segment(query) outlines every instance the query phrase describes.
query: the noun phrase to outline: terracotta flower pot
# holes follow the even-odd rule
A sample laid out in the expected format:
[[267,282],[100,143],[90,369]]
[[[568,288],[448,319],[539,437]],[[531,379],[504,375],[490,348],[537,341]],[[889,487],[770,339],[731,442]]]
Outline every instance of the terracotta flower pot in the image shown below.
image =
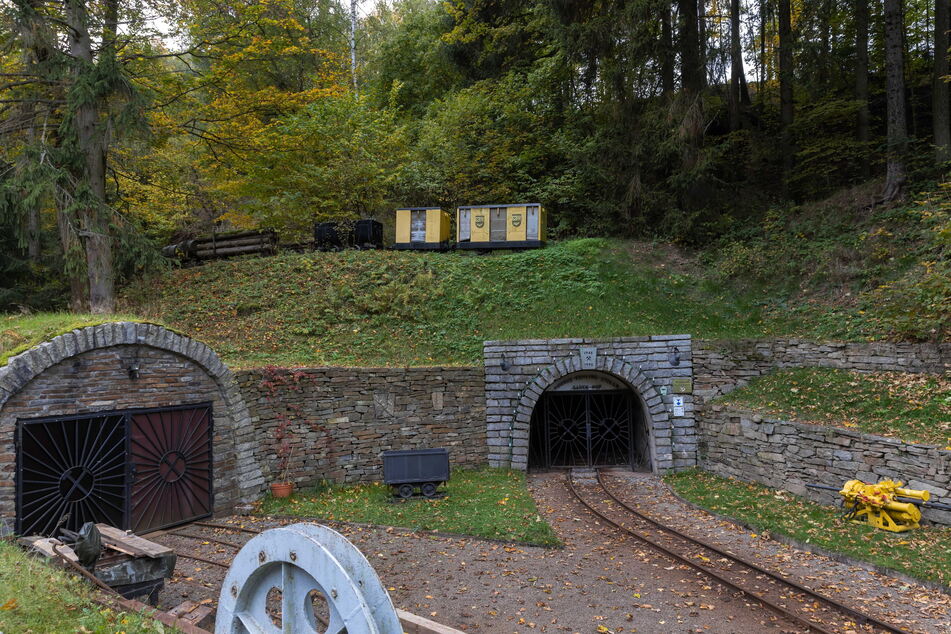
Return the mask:
[[270,484],[270,489],[273,497],[280,498],[285,498],[290,496],[294,489],[294,482],[277,482]]

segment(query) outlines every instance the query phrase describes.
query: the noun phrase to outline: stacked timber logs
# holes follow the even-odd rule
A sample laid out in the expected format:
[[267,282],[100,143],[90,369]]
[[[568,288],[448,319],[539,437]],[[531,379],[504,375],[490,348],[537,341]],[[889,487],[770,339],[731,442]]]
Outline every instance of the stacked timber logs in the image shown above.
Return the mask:
[[277,233],[271,229],[262,231],[248,231],[214,234],[210,237],[198,238],[184,241],[164,247],[162,252],[165,257],[176,258],[183,260],[209,260],[241,255],[253,254],[258,255],[274,255],[277,250]]

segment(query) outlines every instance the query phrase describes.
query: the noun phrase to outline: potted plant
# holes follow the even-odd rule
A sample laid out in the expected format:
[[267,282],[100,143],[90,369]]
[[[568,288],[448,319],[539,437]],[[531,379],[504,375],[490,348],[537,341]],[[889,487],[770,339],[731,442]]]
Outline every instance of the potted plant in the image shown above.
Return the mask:
[[290,496],[294,489],[294,483],[289,480],[289,474],[290,460],[292,455],[293,449],[291,442],[293,435],[289,427],[289,419],[282,415],[275,433],[278,443],[277,453],[278,459],[278,478],[270,484],[271,494],[277,498],[285,498]]

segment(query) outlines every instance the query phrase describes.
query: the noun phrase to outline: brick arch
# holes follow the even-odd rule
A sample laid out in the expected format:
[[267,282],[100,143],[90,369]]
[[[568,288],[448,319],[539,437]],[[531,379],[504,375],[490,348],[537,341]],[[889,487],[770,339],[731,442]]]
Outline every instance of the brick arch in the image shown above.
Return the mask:
[[641,402],[646,419],[645,423],[649,437],[652,469],[657,472],[658,454],[655,430],[669,427],[669,416],[661,395],[655,388],[652,379],[638,367],[621,359],[598,355],[594,367],[583,368],[580,357],[574,356],[559,361],[541,371],[527,383],[522,391],[516,407],[511,426],[512,449],[510,465],[514,468],[527,469],[529,431],[533,411],[542,394],[554,383],[565,376],[583,371],[598,371],[623,380],[632,390]]
[[[226,437],[224,449],[236,457],[233,476],[236,482],[239,500],[248,501],[258,496],[265,481],[259,467],[246,457],[252,456],[254,445],[250,413],[231,371],[211,348],[202,342],[155,324],[134,322],[110,322],[77,329],[64,333],[10,358],[5,366],[0,367],[0,413],[6,403],[35,379],[57,364],[84,353],[119,346],[138,346],[155,349],[182,357],[198,366],[212,379],[227,409],[224,415],[230,427],[230,438]],[[221,445],[216,437],[215,451]]]

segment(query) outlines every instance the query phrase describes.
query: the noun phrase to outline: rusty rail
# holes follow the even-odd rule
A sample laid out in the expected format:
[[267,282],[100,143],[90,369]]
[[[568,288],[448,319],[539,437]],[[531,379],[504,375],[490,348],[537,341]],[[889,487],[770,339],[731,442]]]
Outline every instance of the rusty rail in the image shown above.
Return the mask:
[[[742,586],[708,567],[701,565],[683,554],[664,545],[644,534],[621,524],[600,511],[587,501],[575,488],[569,471],[567,478],[567,487],[572,495],[593,514],[614,528],[635,538],[672,559],[704,574],[723,586],[746,596],[786,620],[821,634],[833,634],[831,630]],[[625,510],[647,523],[680,539],[717,553],[742,566],[769,576],[786,585],[825,603],[856,619],[895,634],[907,634],[906,632],[827,598],[782,577],[769,572],[736,556],[714,548],[671,528],[661,524],[631,508],[615,497],[604,485],[600,472],[598,472],[598,484],[603,491]]]
[[633,508],[618,498],[605,484],[600,470],[597,474],[598,482],[606,494],[627,512],[657,528],[696,545],[727,559],[734,561],[774,580],[788,586],[854,618],[859,623],[871,625],[880,629],[897,634],[908,634],[902,630],[855,609],[817,591],[802,585],[795,581],[758,565],[740,558],[705,541],[682,532],[663,524]]

